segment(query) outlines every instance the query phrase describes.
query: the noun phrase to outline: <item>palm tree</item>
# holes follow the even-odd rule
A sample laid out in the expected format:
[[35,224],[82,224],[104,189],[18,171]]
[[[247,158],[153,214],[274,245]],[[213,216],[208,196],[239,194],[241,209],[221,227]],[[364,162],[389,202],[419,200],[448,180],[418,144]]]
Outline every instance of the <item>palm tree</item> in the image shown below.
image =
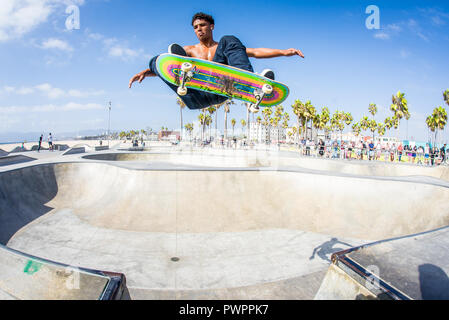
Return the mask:
[[378,123],[377,128],[377,129],[379,136],[384,136],[386,132],[385,127],[387,126],[383,123]]
[[[246,127],[247,123],[244,119],[240,119],[242,120],[240,121],[242,128],[242,132],[244,132],[244,128]],[[243,133],[243,137],[246,137],[244,135]]]
[[359,123],[357,122],[352,125],[352,130],[354,134],[354,135],[358,137],[360,135],[361,131],[361,127]]
[[[309,100],[305,103],[304,108],[304,114],[306,125],[306,140],[307,138],[308,122],[311,121],[315,117],[316,111],[315,107],[312,105],[310,100]],[[312,132],[311,133],[311,139],[313,138],[312,136]],[[311,125],[311,130],[312,130],[312,126]]]
[[282,123],[282,127],[285,131],[288,127],[288,122],[290,119],[289,113],[288,112],[284,112],[282,117],[283,121]]
[[268,137],[270,144],[271,142],[271,132],[270,128],[272,123],[271,114],[272,116],[272,109],[270,108],[264,108],[262,112],[263,118],[262,124],[268,131]]
[[344,112],[340,111],[337,110],[333,115],[331,119],[331,125],[332,131],[335,130],[340,131],[340,143],[341,145],[342,137],[342,133],[344,129],[345,125],[346,118],[346,114]]
[[447,113],[445,109],[440,106],[436,108],[433,111],[432,115],[430,116],[426,119],[426,123],[431,131],[435,132],[435,136],[434,145],[438,144],[437,143],[437,138],[438,130],[443,130],[446,125],[447,121]]
[[216,110],[217,110],[215,106],[208,106],[210,107],[206,108],[209,113],[207,120],[208,122],[207,124],[209,128],[209,141],[211,138],[211,126],[210,126],[212,122],[212,116]]
[[233,100],[228,99],[228,100],[225,101],[224,106],[224,139],[226,142],[227,138],[227,115],[230,111],[230,106],[233,104],[235,104]]
[[299,127],[300,129],[301,123],[304,127],[303,109],[304,105],[299,99],[296,99],[293,105],[291,106],[295,115],[296,115],[297,121],[297,125],[298,129],[297,134],[297,142],[299,146],[300,144],[299,145],[300,140],[300,135],[299,137],[300,132]]
[[194,124],[193,123],[189,123],[185,125],[185,129],[189,132],[190,139],[190,143],[192,140],[192,133],[194,126]]
[[210,114],[206,114],[205,121],[205,125],[208,127],[209,131],[209,139],[208,139],[210,142],[211,138],[211,132],[212,116]]
[[443,98],[446,104],[449,105],[449,89],[448,89],[444,92],[443,93]]
[[184,107],[185,109],[186,105],[178,96],[177,98],[177,103],[180,107],[180,113],[181,135],[180,133],[181,138],[180,138],[182,141],[183,131],[183,118],[182,111]]
[[[256,120],[257,126],[257,140],[259,137],[259,132],[262,121],[262,119],[259,115]],[[257,141],[259,142],[258,139]]]
[[372,114],[373,118],[374,121],[375,113],[376,115],[378,110],[376,104],[372,103],[370,104],[368,109],[371,114]]
[[325,138],[327,138],[328,133],[326,129],[328,128],[327,125],[330,121],[330,112],[328,108],[327,107],[323,107],[319,118],[320,118],[320,122],[319,126],[320,130],[325,130]]
[[359,123],[362,130],[365,131],[369,128],[369,123],[370,121],[368,117],[366,116],[364,116],[360,121]]
[[410,116],[410,114],[408,108],[408,103],[406,99],[405,98],[405,94],[398,91],[399,92],[395,95],[397,96],[392,95],[392,104],[390,108],[390,109],[394,114],[395,122],[395,126],[394,124],[395,129],[398,129],[398,139],[399,137],[399,131],[400,121],[404,116],[406,120],[409,120]]
[[225,106],[228,101],[228,100],[224,101],[224,102],[214,105],[215,109],[216,107],[215,120],[215,139],[217,138],[218,126],[218,110],[219,110],[221,106]]
[[284,110],[283,106],[281,105],[280,105],[275,108],[275,109],[273,121],[273,126],[277,128],[278,138],[278,144],[280,139],[279,132],[279,124],[281,121],[283,116]]
[[368,126],[371,131],[373,135],[373,144],[374,142],[374,133],[378,130],[378,126],[377,122],[373,119],[374,120],[370,120]]
[[247,113],[246,122],[244,122],[248,125],[246,125],[247,139],[249,142],[249,136],[250,118],[249,114],[250,114],[251,103],[243,102],[242,105],[245,106]]
[[234,118],[232,119],[231,120],[232,129],[233,135],[233,139],[234,137],[234,128],[236,124],[236,120]]
[[206,116],[204,110],[206,109],[203,109],[203,113],[202,111],[198,116],[198,119],[201,126],[202,126],[201,135],[201,141],[204,141],[204,132],[206,121]]

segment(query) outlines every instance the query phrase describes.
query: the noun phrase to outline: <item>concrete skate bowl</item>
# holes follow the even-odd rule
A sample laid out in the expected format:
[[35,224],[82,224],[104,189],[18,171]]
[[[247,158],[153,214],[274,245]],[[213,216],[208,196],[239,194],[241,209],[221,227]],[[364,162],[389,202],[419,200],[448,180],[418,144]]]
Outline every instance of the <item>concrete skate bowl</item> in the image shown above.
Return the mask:
[[203,167],[246,168],[284,168],[296,170],[308,171],[312,173],[323,173],[335,175],[345,175],[373,177],[412,177],[432,179],[438,179],[449,182],[449,166],[428,167],[402,164],[376,162],[346,161],[339,161],[326,159],[298,157],[297,154],[280,154],[265,152],[229,152],[227,149],[220,152],[172,152],[150,153],[116,153],[94,154],[83,156],[83,159],[100,161],[123,162],[144,162],[148,164],[164,164]]
[[115,153],[95,154],[83,156],[83,159],[100,161],[123,162],[139,162],[151,164],[160,164],[179,165],[199,167],[222,167],[226,168],[245,167],[266,167],[272,165],[272,160],[271,162],[267,156],[240,156],[236,155],[230,156],[227,154],[205,154],[200,152],[196,153],[180,152],[166,152],[162,153]]
[[[134,170],[103,163],[62,163],[36,166],[0,173],[0,243],[16,250],[69,265],[99,270],[107,270],[125,274],[131,298],[138,299],[312,299],[319,287],[329,265],[325,255],[341,250],[344,242],[353,247],[370,241],[405,235],[433,229],[449,224],[449,188],[428,184],[270,170],[262,171],[233,169],[225,170]],[[332,241],[341,243],[336,247],[323,251]],[[322,251],[314,255],[319,246]]]

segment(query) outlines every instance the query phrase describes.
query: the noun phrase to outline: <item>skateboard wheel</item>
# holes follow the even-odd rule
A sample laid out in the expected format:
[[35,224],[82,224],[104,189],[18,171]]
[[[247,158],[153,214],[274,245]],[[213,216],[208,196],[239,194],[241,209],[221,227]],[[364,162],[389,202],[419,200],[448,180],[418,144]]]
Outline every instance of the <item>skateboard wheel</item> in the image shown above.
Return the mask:
[[267,94],[271,94],[273,90],[272,86],[268,84],[264,84],[262,88],[263,93]]
[[193,69],[193,65],[191,63],[185,62],[181,65],[181,70],[184,72],[188,72]]
[[187,94],[187,88],[178,87],[177,91],[178,95],[183,96]]
[[257,113],[261,110],[260,109],[258,106],[256,109],[255,105],[251,105],[250,109],[248,110],[252,113]]

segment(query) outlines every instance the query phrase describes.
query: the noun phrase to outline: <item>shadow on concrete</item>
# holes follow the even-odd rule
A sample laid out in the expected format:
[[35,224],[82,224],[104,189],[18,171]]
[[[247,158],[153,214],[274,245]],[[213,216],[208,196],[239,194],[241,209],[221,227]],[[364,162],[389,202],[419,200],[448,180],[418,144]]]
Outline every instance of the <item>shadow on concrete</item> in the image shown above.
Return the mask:
[[432,264],[423,264],[418,267],[421,293],[423,300],[449,300],[449,279],[447,275],[444,270],[437,266]]
[[309,260],[313,260],[315,258],[315,254],[323,260],[328,261],[330,264],[331,260],[327,257],[334,253],[339,251],[343,251],[345,249],[341,248],[334,248],[335,245],[340,244],[350,247],[354,247],[352,245],[338,240],[337,238],[333,238],[325,242],[319,246],[315,248],[314,249],[311,257],[309,257]]
[[0,158],[0,166],[4,166],[22,163],[28,162],[36,160],[35,158],[25,156],[21,155],[16,155],[18,156],[8,156]]
[[6,246],[9,240],[22,228],[38,218],[54,209],[45,205],[57,195],[58,188],[53,165],[43,165],[31,167],[0,173],[0,244]]

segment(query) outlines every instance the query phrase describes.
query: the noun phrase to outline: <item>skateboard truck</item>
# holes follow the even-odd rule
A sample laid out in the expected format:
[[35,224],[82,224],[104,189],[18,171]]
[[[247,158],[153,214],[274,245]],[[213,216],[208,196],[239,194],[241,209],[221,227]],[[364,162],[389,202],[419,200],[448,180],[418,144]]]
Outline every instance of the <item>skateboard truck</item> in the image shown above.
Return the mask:
[[273,88],[272,86],[268,84],[264,84],[261,89],[258,89],[254,90],[254,97],[256,98],[257,102],[251,106],[251,109],[253,113],[257,113],[258,112],[260,103],[262,102],[265,96],[271,94],[273,90]]
[[183,96],[187,94],[187,89],[185,85],[185,84],[193,78],[194,73],[192,72],[193,66],[192,64],[188,62],[184,62],[181,66],[182,75],[181,82],[180,86],[177,89],[177,91],[178,95]]

